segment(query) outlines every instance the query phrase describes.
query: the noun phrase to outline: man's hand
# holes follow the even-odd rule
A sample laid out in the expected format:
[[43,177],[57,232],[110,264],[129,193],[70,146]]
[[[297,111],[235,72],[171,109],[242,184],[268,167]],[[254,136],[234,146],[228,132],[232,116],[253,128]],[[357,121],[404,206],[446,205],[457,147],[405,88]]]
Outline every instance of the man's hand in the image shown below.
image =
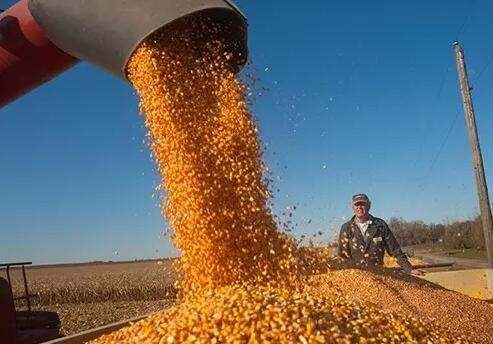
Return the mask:
[[424,270],[420,269],[415,269],[411,270],[410,274],[417,276],[424,276],[425,274]]

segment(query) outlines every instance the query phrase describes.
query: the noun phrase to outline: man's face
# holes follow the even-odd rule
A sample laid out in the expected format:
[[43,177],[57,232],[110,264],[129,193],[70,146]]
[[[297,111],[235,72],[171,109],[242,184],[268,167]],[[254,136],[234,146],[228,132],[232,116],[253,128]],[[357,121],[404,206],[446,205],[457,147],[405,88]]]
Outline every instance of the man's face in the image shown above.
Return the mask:
[[354,204],[353,203],[352,207],[354,214],[359,218],[364,218],[368,215],[369,209],[369,207],[367,203],[365,202],[358,202]]

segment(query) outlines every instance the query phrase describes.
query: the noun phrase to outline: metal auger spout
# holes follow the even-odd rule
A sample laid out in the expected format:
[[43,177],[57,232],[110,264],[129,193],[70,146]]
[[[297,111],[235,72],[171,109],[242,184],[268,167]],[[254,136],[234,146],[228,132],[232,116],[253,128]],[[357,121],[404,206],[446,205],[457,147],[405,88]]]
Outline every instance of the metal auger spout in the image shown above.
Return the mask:
[[246,18],[230,0],[141,0],[135,1],[121,0],[22,0],[0,14],[0,107],[5,105],[56,76],[74,65],[80,60],[87,61],[100,67],[126,81],[126,67],[132,54],[142,41],[160,29],[168,29],[165,34],[173,35],[189,21],[207,18],[207,22],[215,28],[216,36],[210,39],[221,39],[233,57],[230,62],[232,69],[237,73],[247,61],[247,27]]

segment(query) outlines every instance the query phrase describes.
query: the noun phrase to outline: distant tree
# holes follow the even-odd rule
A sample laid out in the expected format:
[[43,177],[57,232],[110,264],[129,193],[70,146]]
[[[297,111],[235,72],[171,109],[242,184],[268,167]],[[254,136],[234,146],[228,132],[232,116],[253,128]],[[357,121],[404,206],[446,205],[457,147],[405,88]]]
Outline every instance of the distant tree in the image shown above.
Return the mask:
[[401,218],[393,217],[388,220],[389,225],[400,244],[404,246],[430,244],[434,245],[438,244],[442,245],[446,248],[453,249],[464,249],[473,248],[484,249],[485,247],[481,221],[479,215],[473,218],[465,221],[458,221],[448,224],[427,224],[422,221],[406,221]]
[[446,227],[442,224],[436,224],[435,226],[434,224],[434,229],[432,233],[432,239],[434,243],[436,243],[440,241],[441,238],[442,240],[446,230]]
[[471,227],[473,239],[475,244],[476,248],[483,250],[485,250],[486,249],[484,236],[483,227],[481,219],[482,218],[478,215],[472,219],[471,222]]

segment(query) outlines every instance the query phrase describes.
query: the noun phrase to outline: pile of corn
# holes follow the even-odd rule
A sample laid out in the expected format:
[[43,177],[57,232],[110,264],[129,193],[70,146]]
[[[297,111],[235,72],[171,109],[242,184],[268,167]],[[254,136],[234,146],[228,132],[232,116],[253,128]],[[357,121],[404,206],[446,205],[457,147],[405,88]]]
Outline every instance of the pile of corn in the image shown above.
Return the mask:
[[[163,212],[174,231],[173,240],[181,252],[180,267],[183,276],[181,302],[176,306],[123,329],[98,339],[93,343],[177,343],[186,342],[221,343],[225,342],[378,343],[444,343],[461,342],[460,337],[452,337],[434,325],[409,317],[384,312],[348,301],[344,296],[334,292],[318,293],[307,287],[308,273],[322,270],[324,263],[313,264],[318,256],[297,247],[294,241],[277,229],[267,203],[270,196],[263,176],[264,171],[257,128],[249,112],[245,99],[245,87],[230,70],[228,64],[231,58],[220,42],[201,44],[204,38],[187,35],[170,37],[158,33],[143,43],[134,54],[129,65],[129,78],[139,93],[153,153],[163,180],[161,187],[166,196],[163,200]],[[190,23],[191,32],[196,32],[194,24]]]
[[331,295],[316,297],[307,292],[288,289],[257,286],[247,287],[229,286],[217,289],[192,302],[185,302],[167,311],[153,315],[129,327],[102,338],[98,343],[281,343],[441,343],[453,343],[453,340],[445,340],[442,335],[436,328],[411,317],[396,316],[368,307],[361,307],[343,298],[332,297]]
[[362,269],[355,266],[333,262],[330,271],[321,275],[312,276],[307,284],[310,294],[319,296],[332,295],[336,298],[344,298],[357,304],[367,307],[371,307],[396,314],[417,318],[428,323],[432,323],[442,331],[449,333],[451,337],[457,336],[472,338],[475,342],[489,344],[493,343],[493,306],[481,300],[474,299],[462,294],[447,290],[433,283],[394,270],[377,267],[366,267]]

